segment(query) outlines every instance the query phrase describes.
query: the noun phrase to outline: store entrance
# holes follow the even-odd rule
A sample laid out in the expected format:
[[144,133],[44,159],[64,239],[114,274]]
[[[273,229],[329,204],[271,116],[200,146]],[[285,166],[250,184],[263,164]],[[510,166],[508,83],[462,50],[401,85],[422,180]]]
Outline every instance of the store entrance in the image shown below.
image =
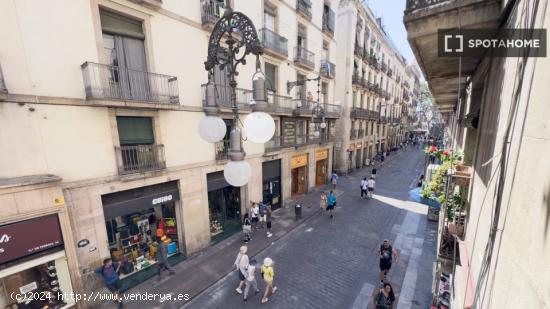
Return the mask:
[[263,182],[263,197],[264,201],[270,204],[273,210],[277,209],[281,207],[281,179],[282,178],[278,177],[267,180]]
[[320,186],[325,184],[327,177],[327,161],[325,160],[320,160],[316,162],[316,186]]
[[356,156],[356,168],[358,169],[362,167],[361,147],[360,149],[359,147],[356,151],[357,151]]
[[307,167],[305,166],[304,166],[292,169],[292,184],[291,186],[292,188],[291,193],[292,191],[292,196],[298,195],[305,194],[307,189]]
[[240,205],[240,188],[236,187],[228,186],[208,192],[208,197],[210,216],[210,222],[211,242],[215,243],[228,237],[241,230]]

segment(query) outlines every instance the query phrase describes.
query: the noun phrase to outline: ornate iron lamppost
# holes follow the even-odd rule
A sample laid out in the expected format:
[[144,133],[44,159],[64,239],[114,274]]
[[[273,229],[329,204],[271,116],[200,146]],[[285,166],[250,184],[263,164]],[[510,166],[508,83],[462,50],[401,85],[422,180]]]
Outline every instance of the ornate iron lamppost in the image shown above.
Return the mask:
[[253,99],[250,103],[253,112],[246,117],[243,126],[244,132],[250,141],[258,143],[264,143],[270,140],[275,132],[275,124],[273,119],[269,114],[258,111],[267,108],[267,99],[265,81],[265,77],[261,70],[260,59],[263,49],[252,21],[245,15],[239,12],[234,12],[231,8],[227,8],[222,18],[215,24],[209,40],[207,61],[205,63],[205,68],[208,72],[209,80],[206,87],[205,110],[206,116],[199,125],[199,133],[205,141],[212,143],[221,141],[226,136],[226,126],[222,119],[217,116],[219,110],[216,101],[217,97],[215,85],[213,82],[214,70],[217,65],[222,72],[227,67],[227,75],[229,79],[231,108],[233,113],[233,124],[229,139],[229,149],[228,154],[229,160],[224,169],[224,177],[229,184],[238,187],[247,184],[252,172],[249,164],[245,159],[242,134],[239,117],[239,107],[236,101],[236,91],[237,83],[234,77],[238,75],[237,66],[241,64],[246,65],[246,56],[252,54],[256,56],[256,72],[253,77]]

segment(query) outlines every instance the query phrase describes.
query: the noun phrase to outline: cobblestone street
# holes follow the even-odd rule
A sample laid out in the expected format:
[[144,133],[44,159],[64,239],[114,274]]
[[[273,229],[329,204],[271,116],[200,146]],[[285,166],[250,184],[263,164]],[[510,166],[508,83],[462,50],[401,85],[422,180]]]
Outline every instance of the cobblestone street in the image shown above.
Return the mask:
[[[362,177],[370,175],[370,169],[363,169],[340,178],[338,205],[333,226],[326,215],[316,215],[279,239],[255,257],[259,262],[269,255],[275,262],[277,293],[264,307],[269,308],[373,308],[371,295],[378,282],[378,259],[375,253],[377,247],[384,238],[389,238],[398,252],[400,258],[397,264],[392,267],[389,278],[396,292],[397,304],[394,308],[427,308],[431,303],[432,266],[435,259],[435,241],[437,237],[437,225],[426,220],[427,207],[408,200],[408,192],[421,172],[423,164],[423,156],[420,150],[409,149],[390,156],[388,161],[379,170],[376,193],[373,200],[362,200],[359,195],[359,182]],[[234,291],[237,284],[236,273],[232,272],[185,305],[184,308],[256,308],[260,303],[260,295],[252,296],[246,304]],[[263,284],[258,276],[259,285],[263,291]]]

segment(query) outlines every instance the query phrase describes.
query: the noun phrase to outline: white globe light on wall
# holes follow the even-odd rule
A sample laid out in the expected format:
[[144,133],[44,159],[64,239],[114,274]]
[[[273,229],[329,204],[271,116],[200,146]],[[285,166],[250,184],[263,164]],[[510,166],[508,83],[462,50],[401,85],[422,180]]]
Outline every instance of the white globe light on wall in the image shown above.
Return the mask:
[[205,116],[199,124],[199,133],[202,139],[210,143],[215,143],[221,141],[225,137],[227,130],[226,124],[221,118],[213,116]]
[[252,171],[249,163],[244,160],[239,161],[230,161],[225,165],[224,170],[224,177],[227,182],[231,185],[236,187],[240,187],[246,185],[250,179]]
[[247,116],[244,122],[244,128],[247,138],[251,141],[257,143],[264,143],[268,142],[272,138],[275,133],[275,123],[272,117],[268,114],[264,112],[253,112]]
[[320,132],[318,131],[314,131],[314,135],[316,138],[320,136]]
[[326,122],[322,121],[324,122],[321,122],[320,126],[323,130],[324,129],[327,127]]

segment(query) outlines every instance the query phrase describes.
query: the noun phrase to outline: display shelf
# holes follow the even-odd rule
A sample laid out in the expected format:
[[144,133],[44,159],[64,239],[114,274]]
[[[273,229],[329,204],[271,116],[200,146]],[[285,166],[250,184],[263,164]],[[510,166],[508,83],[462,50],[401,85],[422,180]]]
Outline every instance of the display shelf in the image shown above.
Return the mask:
[[119,275],[119,279],[123,279],[131,276],[134,274],[151,267],[153,265],[157,263],[157,261],[155,260],[146,260],[150,263],[149,265],[138,270],[135,268],[134,267],[134,271],[128,274],[121,274]]

